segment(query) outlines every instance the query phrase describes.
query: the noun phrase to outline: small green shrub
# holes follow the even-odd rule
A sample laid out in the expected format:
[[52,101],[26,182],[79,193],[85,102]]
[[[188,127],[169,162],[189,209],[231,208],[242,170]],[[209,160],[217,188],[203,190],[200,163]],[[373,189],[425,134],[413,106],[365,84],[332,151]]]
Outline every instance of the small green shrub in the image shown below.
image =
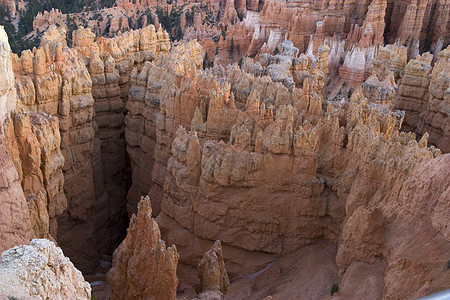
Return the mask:
[[333,283],[332,288],[331,286],[330,294],[333,295],[337,292],[339,291],[339,285],[337,283]]

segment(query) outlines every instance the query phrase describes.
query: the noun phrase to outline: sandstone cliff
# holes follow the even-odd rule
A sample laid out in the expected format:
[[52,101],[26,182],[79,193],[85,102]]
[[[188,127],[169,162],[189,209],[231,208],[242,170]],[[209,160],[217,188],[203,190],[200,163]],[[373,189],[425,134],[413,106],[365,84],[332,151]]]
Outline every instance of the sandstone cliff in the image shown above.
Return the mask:
[[[121,35],[113,39],[102,38],[94,42],[95,34],[82,28],[74,32],[74,49],[67,48],[65,30],[52,26],[43,34],[40,48],[24,51],[20,57],[12,55],[12,67],[15,79],[15,88],[10,91],[5,88],[5,114],[1,124],[8,124],[4,130],[7,137],[9,151],[22,187],[17,193],[25,194],[28,205],[32,231],[25,234],[17,230],[23,238],[27,236],[55,239],[78,267],[87,272],[93,271],[98,263],[100,255],[112,253],[124,235],[127,220],[124,199],[127,193],[127,171],[124,132],[124,113],[130,85],[129,76],[134,67],[140,68],[144,62],[154,60],[158,53],[169,51],[168,33],[161,31],[156,32],[153,26]],[[8,47],[5,51],[5,64],[11,64]],[[16,107],[11,121],[6,122],[13,108]],[[17,217],[18,222],[30,222]]]
[[[276,68],[272,79],[277,80],[283,65],[281,57],[277,59],[278,64],[267,64],[262,57],[260,66],[247,61],[242,69],[253,73],[251,78],[243,70],[223,69],[211,70],[230,82],[230,88],[236,92],[225,97],[220,95],[229,89],[225,83],[210,96],[207,114],[202,113],[201,105],[196,109],[188,132],[183,127],[177,130],[167,165],[161,214],[159,218],[166,240],[184,245],[180,232],[186,231],[198,240],[220,238],[224,243],[236,249],[288,254],[321,238],[338,243],[337,261],[341,274],[359,267],[351,265],[358,260],[374,267],[364,274],[378,277],[374,295],[396,298],[401,298],[408,295],[393,278],[394,274],[410,274],[411,270],[408,266],[401,267],[396,264],[410,255],[407,245],[409,239],[399,239],[395,227],[404,228],[406,220],[398,217],[407,212],[398,201],[402,201],[397,191],[405,189],[400,187],[413,178],[419,167],[435,162],[441,151],[427,145],[427,134],[417,143],[413,135],[399,132],[403,117],[401,112],[389,110],[389,106],[395,93],[394,74],[387,75],[384,83],[375,78],[367,80],[366,85],[354,92],[350,102],[328,102],[325,114],[320,105],[314,114],[304,102],[308,97],[276,99],[268,114],[267,107],[270,103],[266,96],[250,88],[251,93],[241,93],[243,80],[235,80],[245,74],[254,85],[259,79],[258,70]],[[418,296],[445,288],[444,269],[434,268],[427,259],[428,252],[422,252],[410,263],[427,268],[431,272],[415,274],[408,285],[408,293]],[[426,240],[426,235],[419,227],[441,237],[427,242],[430,249],[442,249],[435,253],[443,260],[449,246],[442,224],[443,220],[423,219],[410,234]],[[227,131],[208,131],[216,127],[212,124],[225,124],[219,116],[233,117],[235,124]],[[319,81],[310,80],[308,99],[320,98],[321,90]],[[184,255],[195,257],[201,254],[183,245],[180,249],[182,261]],[[317,72],[306,60],[305,72],[312,80]],[[441,192],[436,192],[436,200],[444,197],[448,185],[443,185]],[[430,196],[422,196],[417,201],[425,205]],[[295,74],[283,76],[282,84],[289,85],[288,79]],[[405,245],[393,251],[391,247],[396,243]],[[436,209],[441,213],[449,208],[445,205]],[[236,257],[226,257],[230,262],[237,263]],[[245,107],[237,104],[245,100]]]
[[449,47],[440,53],[434,67],[431,66],[433,57],[430,53],[425,53],[415,59],[409,61],[405,68],[405,74],[402,79],[399,87],[399,91],[395,103],[395,107],[406,111],[405,119],[404,130],[416,132],[420,135],[429,134],[429,139],[431,143],[439,147],[442,151],[446,153],[450,151],[449,122],[448,114],[449,108],[450,77],[447,71],[450,63],[449,57],[450,51]]
[[[55,239],[83,272],[93,272],[101,258],[106,260],[125,235],[127,215],[133,215],[127,237],[116,252],[109,278],[115,298],[144,297],[175,298],[179,272],[180,293],[195,285],[192,274],[200,261],[200,298],[221,298],[228,288],[225,263],[230,277],[252,284],[251,297],[277,296],[278,291],[263,287],[269,277],[304,281],[303,273],[296,276],[281,274],[288,261],[324,245],[312,261],[324,260],[322,269],[313,279],[321,284],[281,285],[296,291],[278,293],[280,297],[307,297],[312,294],[323,295],[328,286],[341,277],[341,288],[334,299],[398,299],[418,297],[449,287],[446,263],[450,251],[447,218],[449,212],[447,171],[449,144],[449,49],[441,49],[448,39],[445,1],[420,1],[416,3],[376,0],[366,1],[279,2],[237,1],[210,4],[221,19],[224,32],[203,22],[207,14],[192,11],[196,28],[187,29],[188,37],[200,36],[203,40],[177,44],[171,51],[168,33],[152,25],[109,38],[97,37],[90,29],[80,28],[73,32],[73,49],[66,46],[65,31],[52,27],[42,36],[41,47],[11,56],[5,35],[0,30],[0,59],[7,75],[1,78],[0,147],[3,175],[0,231],[2,248],[28,242],[31,236]],[[128,24],[127,20],[112,20],[113,31]],[[217,47],[215,63],[201,59]],[[395,13],[402,17],[399,31],[393,27]],[[242,59],[239,64],[225,65],[245,54],[256,57]],[[153,210],[148,198],[135,202],[144,194],[152,194]],[[240,298],[246,291],[233,290],[230,294]],[[417,55],[419,50],[431,48],[435,52]],[[161,234],[168,243],[177,245],[166,249]],[[384,39],[394,39],[390,45],[382,46]],[[207,251],[218,238],[222,243]],[[136,6],[125,0],[122,7]],[[286,269],[301,267],[303,261]]]
[[16,90],[14,84],[14,76],[10,54],[11,52],[6,33],[1,25],[0,28],[0,62],[2,73],[0,81],[0,163],[2,171],[0,175],[1,182],[0,191],[0,252],[19,244],[28,243],[31,236],[31,226],[26,199],[20,184],[20,178],[10,154],[8,147],[6,135],[6,123],[11,121],[9,116],[11,111],[15,109],[16,103]]
[[[86,270],[92,268],[92,261],[97,261],[94,238],[94,227],[88,224],[94,220],[95,199],[93,175],[92,156],[95,130],[93,121],[94,113],[94,100],[91,93],[92,82],[84,63],[75,51],[65,46],[65,38],[61,44],[60,32],[53,27],[40,48],[23,52],[20,57],[14,56],[13,63],[19,102],[22,110],[30,114],[43,113],[58,117],[61,140],[60,150],[64,158],[62,169],[64,176],[64,182],[63,186],[69,209],[62,213],[65,207],[58,208],[55,212],[51,212],[51,217],[57,217],[59,221],[53,223],[54,227],[61,236],[58,240],[61,246],[80,268]],[[64,206],[66,201],[62,194],[58,202]],[[83,232],[82,239],[74,242],[74,238],[80,236],[79,231]],[[53,143],[58,144],[58,136]]]
[[[140,174],[136,174],[135,170],[141,166],[139,162],[142,158],[131,156],[132,179],[128,173],[130,167],[127,163],[127,158],[124,133],[126,124],[123,119],[127,111],[126,106],[129,96],[129,89],[131,85],[130,74],[135,67],[139,71],[147,61],[153,61],[159,54],[169,52],[170,46],[167,32],[161,30],[156,31],[154,26],[150,25],[144,28],[121,34],[111,39],[99,38],[94,42],[95,36],[89,29],[79,28],[74,34],[73,44],[75,49],[85,62],[93,82],[92,93],[94,99],[95,121],[98,129],[95,134],[96,154],[94,161],[96,205],[96,215],[99,220],[95,226],[97,231],[107,238],[97,239],[98,247],[104,251],[112,253],[124,235],[123,228],[126,228],[128,221],[126,217],[127,209],[129,215],[136,211],[136,201],[131,202],[127,207],[123,200],[130,194],[129,199],[148,193],[150,187],[136,195],[132,191],[139,178],[146,179]],[[130,191],[128,182],[134,181]]]
[[16,113],[12,115],[12,121],[8,125],[8,132],[7,136],[9,149],[19,175],[21,185],[26,197],[29,209],[32,227],[32,237],[37,238],[44,238],[57,239],[57,218],[67,207],[67,201],[64,191],[64,179],[62,170],[64,163],[64,158],[61,152],[60,147],[61,140],[59,129],[59,121],[57,117],[53,117],[45,113],[32,114],[31,117],[26,113]]
[[157,216],[162,197],[166,165],[169,154],[167,150],[170,146],[179,123],[187,126],[191,122],[196,106],[192,105],[188,107],[184,106],[183,99],[192,99],[196,104],[201,99],[188,91],[196,86],[192,81],[196,79],[196,74],[202,64],[201,49],[197,42],[192,42],[173,49],[170,55],[161,56],[153,63],[146,63],[139,72],[136,68],[131,76],[132,86],[129,94],[130,98],[126,106],[128,113],[125,119],[126,126],[125,135],[127,146],[127,152],[132,161],[133,184],[128,195],[128,208],[130,213],[135,210],[135,200],[130,199],[151,191],[154,204],[153,208]]

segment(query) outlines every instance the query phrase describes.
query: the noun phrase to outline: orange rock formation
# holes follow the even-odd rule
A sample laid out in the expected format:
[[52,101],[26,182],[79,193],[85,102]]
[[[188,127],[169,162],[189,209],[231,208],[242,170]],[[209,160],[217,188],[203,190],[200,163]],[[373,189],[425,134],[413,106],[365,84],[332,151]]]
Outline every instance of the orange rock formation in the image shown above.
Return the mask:
[[[66,45],[65,30],[52,26],[43,34],[40,47],[12,56],[5,32],[0,27],[0,62],[5,74],[0,79],[0,182],[0,251],[27,242],[32,237],[55,239],[83,272],[94,272],[100,258],[107,259],[125,235],[127,217],[132,215],[128,235],[116,251],[108,278],[115,299],[140,298],[175,299],[177,291],[202,299],[221,299],[228,290],[230,297],[276,297],[293,298],[326,297],[331,284],[340,281],[340,291],[327,299],[396,299],[417,298],[449,287],[448,256],[450,252],[449,207],[450,128],[448,115],[450,96],[449,62],[449,13],[447,0],[423,1],[323,1],[237,1],[209,2],[204,4],[210,11],[191,9],[193,26],[185,29],[185,39],[199,37],[199,41],[180,42],[172,49],[168,33],[152,25],[109,38],[97,37],[90,29],[81,28],[73,32],[73,50]],[[111,22],[111,33],[129,26],[127,18],[117,16]],[[146,5],[150,1],[121,1],[116,9]],[[315,266],[321,267],[307,284],[305,274]],[[199,294],[194,294],[196,265],[200,277]],[[187,27],[187,9],[183,11],[182,28]],[[212,25],[205,21],[212,14],[217,16]],[[166,248],[161,236],[175,246]],[[234,283],[228,288],[228,274]]]
[[200,281],[198,288],[198,290],[200,293],[199,298],[211,298],[213,293],[218,295],[216,297],[222,297],[228,292],[228,288],[230,283],[225,268],[221,245],[220,241],[218,239],[213,245],[210,250],[206,252],[202,259],[199,263],[197,268]]
[[176,299],[176,290],[178,282],[176,274],[178,259],[178,255],[175,245],[166,248],[165,243],[161,238],[158,226],[156,222],[152,217],[152,213],[150,197],[142,197],[138,205],[138,210],[137,215],[132,216],[127,236],[114,253],[112,269],[108,272],[108,282],[112,289],[112,299],[128,299],[132,298],[161,300],[166,299]]

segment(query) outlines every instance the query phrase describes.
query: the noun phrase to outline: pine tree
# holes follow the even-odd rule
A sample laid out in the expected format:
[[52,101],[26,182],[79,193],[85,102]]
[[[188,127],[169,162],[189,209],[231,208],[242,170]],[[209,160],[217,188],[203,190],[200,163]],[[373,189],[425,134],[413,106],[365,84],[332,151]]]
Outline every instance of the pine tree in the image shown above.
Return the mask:
[[234,38],[231,39],[229,54],[230,59],[234,58],[233,57],[234,47]]

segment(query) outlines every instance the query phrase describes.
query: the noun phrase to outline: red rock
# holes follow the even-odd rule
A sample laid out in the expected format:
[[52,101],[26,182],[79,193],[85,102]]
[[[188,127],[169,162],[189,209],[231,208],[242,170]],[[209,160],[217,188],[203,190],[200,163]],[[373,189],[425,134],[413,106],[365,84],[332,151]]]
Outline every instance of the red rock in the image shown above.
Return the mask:
[[108,282],[112,289],[112,299],[127,299],[131,298],[154,299],[176,299],[176,289],[178,282],[176,274],[178,259],[178,254],[175,246],[166,248],[165,243],[161,238],[158,226],[152,215],[150,199],[147,195],[146,198],[142,197],[138,205],[138,210],[137,215],[132,216],[126,238],[119,246],[114,253],[113,258],[113,265],[107,275]]
[[206,252],[203,258],[199,263],[197,268],[200,281],[199,285],[197,289],[200,295],[199,295],[200,299],[204,299],[201,294],[208,292],[216,291],[223,296],[227,294],[230,283],[228,277],[225,267],[223,255],[220,241],[216,241],[213,245],[210,250]]

